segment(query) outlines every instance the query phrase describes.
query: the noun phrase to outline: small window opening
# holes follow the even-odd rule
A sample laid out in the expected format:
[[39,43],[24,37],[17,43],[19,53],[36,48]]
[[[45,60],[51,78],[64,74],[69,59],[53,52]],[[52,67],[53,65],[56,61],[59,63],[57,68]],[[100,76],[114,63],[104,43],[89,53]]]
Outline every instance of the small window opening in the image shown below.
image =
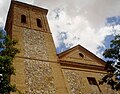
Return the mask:
[[84,58],[84,55],[81,53],[78,54],[83,58]]
[[90,85],[97,85],[97,82],[95,78],[93,77],[87,77],[88,81]]
[[101,93],[101,90],[98,84],[97,83],[96,79],[93,77],[87,77],[88,81],[90,85],[96,85],[98,88]]
[[25,15],[21,15],[21,23],[26,23],[26,16]]
[[40,19],[37,18],[36,21],[37,19],[37,26],[41,28],[42,28],[42,24]]

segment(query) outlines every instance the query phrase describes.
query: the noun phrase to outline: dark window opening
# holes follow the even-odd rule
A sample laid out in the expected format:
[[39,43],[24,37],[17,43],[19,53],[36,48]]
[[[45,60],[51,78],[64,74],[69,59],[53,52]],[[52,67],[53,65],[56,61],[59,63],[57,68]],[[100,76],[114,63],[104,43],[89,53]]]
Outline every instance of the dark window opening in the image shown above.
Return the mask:
[[26,23],[26,16],[25,15],[21,15],[21,23]]
[[42,28],[42,24],[40,19],[37,18],[36,21],[37,19],[37,26],[41,28]]
[[88,81],[90,85],[98,85],[96,79],[93,77],[87,77]]
[[84,58],[84,55],[81,53],[78,54],[83,58]]
[[88,81],[90,85],[96,85],[98,88],[101,93],[101,90],[98,84],[97,83],[96,79],[93,77],[87,77]]

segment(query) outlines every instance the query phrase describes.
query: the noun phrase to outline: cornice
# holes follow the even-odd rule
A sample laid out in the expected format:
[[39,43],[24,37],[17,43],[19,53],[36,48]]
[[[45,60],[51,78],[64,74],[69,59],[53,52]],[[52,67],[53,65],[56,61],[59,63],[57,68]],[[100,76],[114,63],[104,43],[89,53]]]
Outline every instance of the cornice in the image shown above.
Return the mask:
[[63,60],[59,60],[59,64],[60,62],[61,66],[70,67],[79,68],[92,70],[107,71],[105,69],[105,67],[101,66],[88,64],[84,64],[79,62],[78,64],[78,62],[68,61]]
[[26,7],[27,8],[33,8],[35,10],[41,11],[47,15],[48,11],[48,10],[43,8],[32,5],[28,4],[18,1],[16,1],[12,0],[11,2],[11,6],[13,4],[14,6],[14,4]]

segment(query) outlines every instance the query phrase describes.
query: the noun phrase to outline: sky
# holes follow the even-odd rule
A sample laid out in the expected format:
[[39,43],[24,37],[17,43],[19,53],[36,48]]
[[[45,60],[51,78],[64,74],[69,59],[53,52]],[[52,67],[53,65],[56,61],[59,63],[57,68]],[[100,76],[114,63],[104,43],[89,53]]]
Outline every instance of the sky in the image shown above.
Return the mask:
[[[107,47],[108,49],[111,39],[113,39],[115,33],[119,34],[120,32],[120,5],[120,0],[16,0],[23,2],[48,9],[49,11],[47,16],[49,24],[53,37],[58,54],[59,53],[65,50],[75,46],[79,44],[87,49],[96,55],[101,58],[103,58],[102,54]],[[0,26],[4,26],[5,24],[6,17],[10,3],[10,0],[0,0]]]

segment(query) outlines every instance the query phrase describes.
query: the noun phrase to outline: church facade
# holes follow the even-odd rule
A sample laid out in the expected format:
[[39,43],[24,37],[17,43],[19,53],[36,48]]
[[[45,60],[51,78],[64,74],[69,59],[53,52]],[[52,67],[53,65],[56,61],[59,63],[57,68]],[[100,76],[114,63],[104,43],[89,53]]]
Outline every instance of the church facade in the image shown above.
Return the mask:
[[[11,3],[6,23],[5,29],[12,39],[14,39],[18,40],[17,48],[20,49],[20,53],[16,55],[14,62],[14,66],[16,70],[16,75],[11,77],[11,82],[12,84],[16,84],[17,87],[22,93],[27,94],[115,94],[115,92],[111,90],[109,86],[105,85],[99,85],[98,82],[106,73],[104,69],[105,65],[105,62],[99,58],[83,47],[79,45],[76,46],[59,54],[57,54],[52,36],[47,19],[46,15],[47,15],[48,10],[42,8],[16,1],[12,0]],[[11,94],[17,94],[12,92],[11,92]]]

